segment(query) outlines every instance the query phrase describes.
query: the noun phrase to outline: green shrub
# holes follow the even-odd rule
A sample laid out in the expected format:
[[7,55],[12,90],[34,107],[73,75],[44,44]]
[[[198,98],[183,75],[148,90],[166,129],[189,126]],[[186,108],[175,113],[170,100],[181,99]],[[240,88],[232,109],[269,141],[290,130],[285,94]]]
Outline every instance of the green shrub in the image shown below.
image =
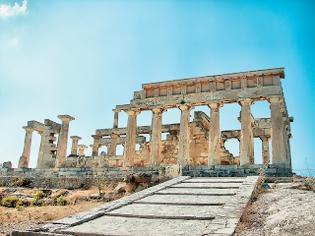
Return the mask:
[[6,197],[2,199],[1,204],[2,206],[7,207],[12,207],[12,208],[16,207],[17,202],[20,200],[19,198],[15,197]]
[[33,196],[33,198],[35,198],[39,200],[40,199],[44,198],[45,196],[44,192],[40,190],[39,190],[35,192]]
[[24,177],[18,177],[14,179],[12,183],[12,187],[28,187],[30,183],[30,180],[29,180]]
[[41,206],[41,202],[40,199],[36,198],[32,198],[31,202],[31,206]]
[[62,195],[58,197],[56,201],[57,205],[62,206],[68,205],[66,204],[68,203],[66,198]]

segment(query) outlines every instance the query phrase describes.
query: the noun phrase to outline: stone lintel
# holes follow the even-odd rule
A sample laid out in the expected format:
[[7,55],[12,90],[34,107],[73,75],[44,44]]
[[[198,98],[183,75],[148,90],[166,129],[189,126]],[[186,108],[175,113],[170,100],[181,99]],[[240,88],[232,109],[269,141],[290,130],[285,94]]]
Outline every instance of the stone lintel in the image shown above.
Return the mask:
[[70,138],[74,140],[78,140],[83,139],[79,136],[70,136]]

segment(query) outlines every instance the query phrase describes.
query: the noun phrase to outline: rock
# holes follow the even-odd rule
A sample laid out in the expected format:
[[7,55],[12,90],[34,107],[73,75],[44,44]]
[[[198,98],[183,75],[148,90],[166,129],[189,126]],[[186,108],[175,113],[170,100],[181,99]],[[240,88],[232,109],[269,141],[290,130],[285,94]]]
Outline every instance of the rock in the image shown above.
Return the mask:
[[117,186],[115,188],[113,192],[116,193],[125,193],[126,191],[126,185],[128,185],[124,182],[119,182]]
[[2,168],[5,168],[12,169],[12,162],[10,161],[6,162],[5,161],[2,165]]

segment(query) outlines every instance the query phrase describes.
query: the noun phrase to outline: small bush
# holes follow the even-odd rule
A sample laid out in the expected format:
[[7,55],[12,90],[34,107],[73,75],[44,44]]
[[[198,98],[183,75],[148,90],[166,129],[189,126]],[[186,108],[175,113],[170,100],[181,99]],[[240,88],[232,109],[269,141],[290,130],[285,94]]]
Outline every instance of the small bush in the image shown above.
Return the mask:
[[29,180],[24,177],[17,177],[17,178],[13,180],[12,185],[12,187],[28,187],[30,183],[30,180]]
[[66,204],[68,203],[66,198],[62,195],[58,197],[56,201],[57,205],[62,206],[68,205]]
[[2,199],[1,204],[2,206],[12,208],[16,207],[17,202],[20,200],[19,198],[15,197],[6,197]]
[[33,196],[33,198],[40,199],[44,198],[45,196],[44,192],[39,190],[35,192]]
[[31,206],[41,206],[41,202],[40,199],[36,198],[32,198],[31,202]]

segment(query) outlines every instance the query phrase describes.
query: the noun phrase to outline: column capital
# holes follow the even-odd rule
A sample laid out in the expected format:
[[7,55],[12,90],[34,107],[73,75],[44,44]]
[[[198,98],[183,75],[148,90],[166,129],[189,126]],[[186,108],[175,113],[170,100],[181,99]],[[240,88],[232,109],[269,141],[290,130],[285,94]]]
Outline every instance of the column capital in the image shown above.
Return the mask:
[[192,106],[191,104],[181,104],[177,106],[181,111],[184,111],[189,110],[193,107]]
[[211,110],[216,111],[218,111],[221,106],[222,108],[223,104],[221,103],[209,103],[208,106]]
[[161,114],[165,109],[161,107],[157,108],[152,108],[151,110],[153,114]]
[[117,133],[113,132],[111,135],[112,140],[114,138],[120,138],[120,135]]
[[34,129],[28,126],[24,126],[21,128],[26,129],[24,130],[28,133],[32,133],[34,130]]
[[241,99],[237,102],[242,106],[247,106],[245,105],[250,106],[252,103],[253,105],[254,100],[250,98],[244,98],[246,99]]
[[70,136],[71,139],[76,140],[80,140],[82,138],[79,136]]
[[89,147],[83,144],[79,144],[78,147],[85,148],[85,149]]
[[137,116],[140,112],[140,110],[138,109],[133,109],[125,111],[129,114],[127,115]]
[[75,118],[69,115],[58,115],[58,118],[62,120],[64,122],[69,122],[73,120],[75,120]]

